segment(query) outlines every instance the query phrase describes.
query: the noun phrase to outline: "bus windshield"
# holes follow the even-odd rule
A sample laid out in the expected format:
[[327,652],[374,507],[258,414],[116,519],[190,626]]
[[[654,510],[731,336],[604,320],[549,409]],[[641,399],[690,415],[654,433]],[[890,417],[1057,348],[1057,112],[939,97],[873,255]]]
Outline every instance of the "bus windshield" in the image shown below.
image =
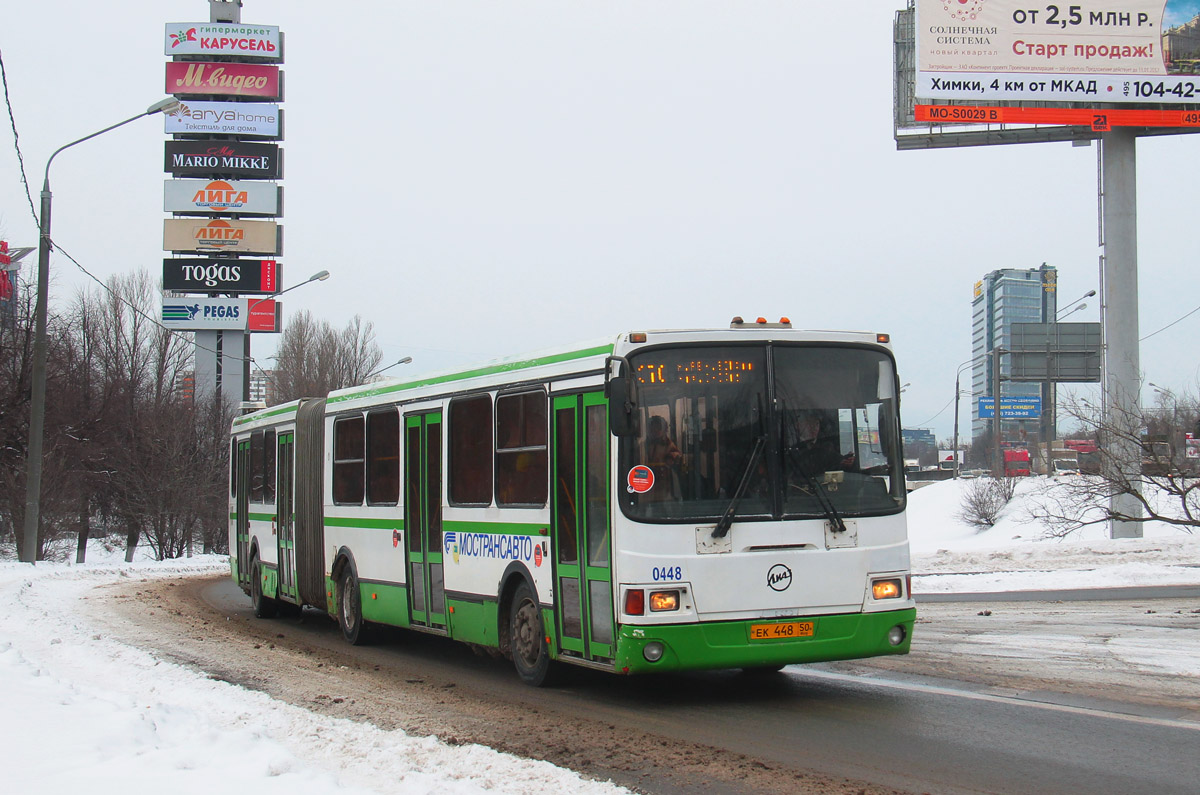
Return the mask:
[[627,517],[643,521],[716,521],[725,512],[744,477],[747,481],[736,507],[737,521],[877,515],[901,511],[905,501],[894,364],[883,350],[845,345],[764,343],[747,345],[667,347],[642,350],[628,357],[636,388],[638,434],[620,439],[619,462],[626,485],[620,502]]

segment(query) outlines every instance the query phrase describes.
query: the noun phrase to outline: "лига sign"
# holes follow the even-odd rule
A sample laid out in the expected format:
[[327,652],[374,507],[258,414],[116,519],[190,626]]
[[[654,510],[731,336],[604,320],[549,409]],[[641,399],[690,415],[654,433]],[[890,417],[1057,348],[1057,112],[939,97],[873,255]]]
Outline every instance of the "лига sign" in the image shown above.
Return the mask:
[[164,211],[185,214],[226,214],[276,216],[281,214],[282,186],[268,182],[212,180],[166,180],[164,184]]
[[228,220],[217,218],[213,219],[168,219],[164,221],[164,250],[175,252],[204,251],[216,251],[236,253],[281,254],[281,228],[273,221]]

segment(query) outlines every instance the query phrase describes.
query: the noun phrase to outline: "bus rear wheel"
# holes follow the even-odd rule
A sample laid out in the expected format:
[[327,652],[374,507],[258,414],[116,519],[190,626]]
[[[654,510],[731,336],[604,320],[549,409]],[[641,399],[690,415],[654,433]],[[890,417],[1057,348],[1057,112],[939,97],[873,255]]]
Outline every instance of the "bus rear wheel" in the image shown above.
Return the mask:
[[338,601],[338,622],[344,638],[348,642],[353,645],[362,645],[367,639],[361,608],[361,593],[356,575],[351,567],[347,566],[339,577],[337,593]]
[[510,614],[509,634],[511,655],[517,672],[522,681],[534,687],[546,686],[553,681],[554,665],[550,658],[540,608],[530,588],[526,583],[521,583],[514,594]]
[[254,614],[258,618],[271,618],[276,616],[278,611],[278,605],[275,600],[264,595],[262,589],[262,566],[256,555],[252,560],[250,588]]

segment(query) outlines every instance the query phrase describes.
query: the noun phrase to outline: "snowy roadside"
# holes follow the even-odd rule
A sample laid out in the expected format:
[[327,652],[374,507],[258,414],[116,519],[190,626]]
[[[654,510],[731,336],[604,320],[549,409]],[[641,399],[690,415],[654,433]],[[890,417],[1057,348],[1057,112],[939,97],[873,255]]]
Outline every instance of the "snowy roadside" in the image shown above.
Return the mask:
[[162,660],[140,650],[102,637],[77,618],[73,606],[98,584],[122,578],[154,579],[228,571],[227,558],[214,557],[174,563],[80,566],[0,564],[0,701],[12,717],[0,726],[0,765],[10,772],[8,789],[14,792],[71,793],[84,789],[97,795],[159,792],[206,793],[225,788],[232,779],[262,795],[305,795],[337,791],[351,793],[526,793],[571,791],[588,795],[628,791],[613,785],[590,781],[548,763],[522,759],[477,745],[452,746],[439,741],[316,714]]
[[1048,537],[1047,528],[1036,519],[1037,499],[1045,499],[1046,478],[1030,478],[1021,484],[1015,496],[993,527],[981,530],[958,519],[963,491],[971,481],[945,481],[917,490],[910,495],[908,520],[914,593],[965,593],[1167,585],[1200,586],[1200,536],[1160,522],[1146,523],[1142,539],[1107,539],[1104,526],[1088,527],[1064,539]]

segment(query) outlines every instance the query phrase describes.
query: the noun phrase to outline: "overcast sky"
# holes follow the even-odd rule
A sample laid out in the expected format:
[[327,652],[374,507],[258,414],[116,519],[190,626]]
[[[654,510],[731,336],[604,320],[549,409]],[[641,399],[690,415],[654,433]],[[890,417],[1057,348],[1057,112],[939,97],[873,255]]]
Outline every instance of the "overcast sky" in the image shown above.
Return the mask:
[[[1098,285],[1096,148],[1063,143],[898,153],[892,135],[892,24],[902,0],[849,4],[754,0],[327,2],[244,0],[242,22],[276,25],[286,34],[284,286],[327,268],[334,277],[284,296],[284,316],[307,308],[340,327],[357,313],[374,323],[388,363],[411,354],[405,375],[646,328],[726,326],[732,316],[789,316],[797,327],[862,329],[892,333],[904,383],[904,425],[951,434],[955,370],[969,358],[972,284],[993,269],[1058,266],[1061,307]],[[205,0],[127,0],[121,4],[46,1],[5,5],[0,41],[21,147],[36,201],[47,156],[58,146],[137,113],[164,96],[165,24],[208,21]],[[73,148],[54,161],[53,237],[100,278],[141,268],[161,275],[163,122],[154,116]],[[1142,337],[1195,309],[1200,137],[1167,135],[1138,142],[1140,307]],[[1145,378],[1178,391],[1197,391],[1199,313],[1142,343]],[[35,245],[37,230],[21,188],[10,132],[0,138],[0,232],[14,245]],[[53,261],[53,300],[66,300],[89,280],[63,257]],[[277,338],[256,334],[252,355],[266,367]],[[1071,320],[1099,320],[1093,300]]]

